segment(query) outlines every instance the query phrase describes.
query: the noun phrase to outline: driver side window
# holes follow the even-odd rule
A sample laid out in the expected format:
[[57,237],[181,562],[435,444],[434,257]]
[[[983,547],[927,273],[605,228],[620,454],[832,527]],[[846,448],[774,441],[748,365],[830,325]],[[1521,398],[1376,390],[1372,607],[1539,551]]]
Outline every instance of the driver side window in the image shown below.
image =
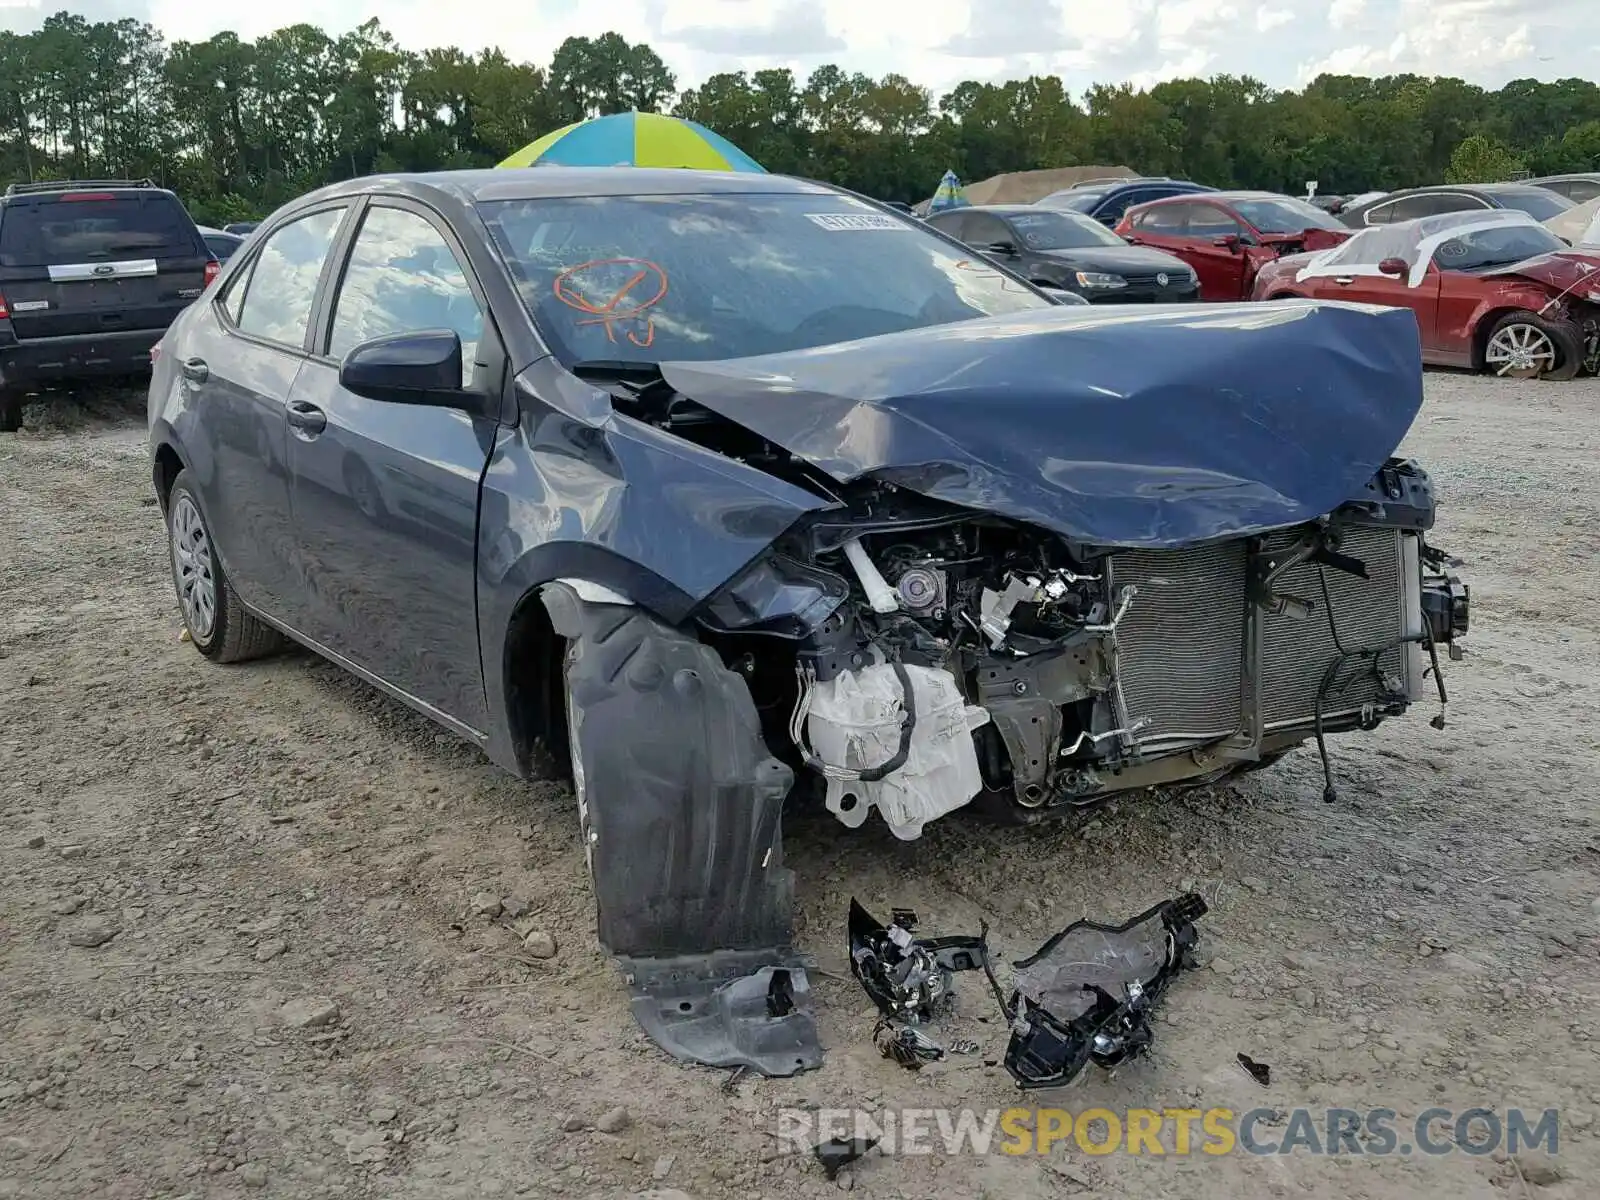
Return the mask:
[[1014,236],[1004,223],[993,216],[982,214],[969,214],[966,221],[964,241],[969,245],[985,250],[994,243],[1015,243]]
[[340,361],[359,344],[386,335],[444,329],[455,331],[462,343],[462,387],[471,386],[477,347],[483,335],[484,316],[454,253],[434,225],[416,212],[376,205],[366,212],[338,292],[327,355]]

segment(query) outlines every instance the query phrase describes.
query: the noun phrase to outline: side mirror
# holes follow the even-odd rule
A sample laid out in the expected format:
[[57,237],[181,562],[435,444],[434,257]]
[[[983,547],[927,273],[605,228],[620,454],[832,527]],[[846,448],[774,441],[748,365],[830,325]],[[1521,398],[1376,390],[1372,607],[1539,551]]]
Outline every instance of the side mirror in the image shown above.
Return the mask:
[[459,335],[446,329],[388,335],[360,344],[348,353],[340,369],[340,385],[354,394],[384,402],[475,410],[475,398],[462,388],[462,349]]
[[983,252],[999,256],[1014,256],[1018,253],[1015,244],[1009,241],[999,241],[990,243],[983,247]]
[[1410,272],[1410,265],[1403,258],[1391,256],[1383,259],[1379,262],[1378,269],[1382,274],[1397,277],[1404,277]]
[[1212,245],[1226,249],[1232,252],[1238,252],[1241,245],[1241,238],[1236,234],[1228,234],[1212,239]]

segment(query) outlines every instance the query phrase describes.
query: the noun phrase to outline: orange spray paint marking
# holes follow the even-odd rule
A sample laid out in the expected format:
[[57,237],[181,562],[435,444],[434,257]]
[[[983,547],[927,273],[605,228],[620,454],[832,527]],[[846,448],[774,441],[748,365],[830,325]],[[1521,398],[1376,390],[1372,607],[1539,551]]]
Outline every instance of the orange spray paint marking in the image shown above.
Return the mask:
[[[614,258],[585,262],[563,270],[553,281],[553,293],[563,304],[590,315],[588,319],[577,321],[578,325],[602,324],[609,342],[616,343],[616,323],[639,322],[643,339],[632,329],[624,331],[628,341],[644,349],[653,343],[655,326],[648,312],[668,294],[669,286],[665,269],[652,261],[633,258]],[[603,303],[591,298],[591,292],[610,296]],[[614,280],[625,273],[626,277],[619,287]]]

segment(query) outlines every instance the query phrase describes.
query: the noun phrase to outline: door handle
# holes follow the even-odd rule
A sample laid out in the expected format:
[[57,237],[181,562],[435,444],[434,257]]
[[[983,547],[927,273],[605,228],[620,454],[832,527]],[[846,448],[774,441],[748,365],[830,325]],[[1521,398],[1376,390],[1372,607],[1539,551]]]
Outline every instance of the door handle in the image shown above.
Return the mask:
[[1344,276],[1340,277],[1336,277],[1335,282],[1342,286],[1347,286],[1353,284],[1356,279],[1352,276]]
[[181,364],[181,372],[184,378],[196,383],[203,383],[209,378],[209,369],[207,363],[202,359],[197,357],[188,359]]
[[323,410],[303,401],[291,401],[287,407],[287,420],[290,427],[309,435],[317,435],[326,429],[327,417]]

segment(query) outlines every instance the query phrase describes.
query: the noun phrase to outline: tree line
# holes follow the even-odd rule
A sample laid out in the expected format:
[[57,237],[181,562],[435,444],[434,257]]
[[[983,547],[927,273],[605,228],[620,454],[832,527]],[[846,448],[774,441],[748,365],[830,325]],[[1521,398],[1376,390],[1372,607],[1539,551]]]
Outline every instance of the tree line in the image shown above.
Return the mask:
[[62,11],[28,35],[0,31],[0,180],[147,176],[179,192],[203,223],[258,217],[312,187],[360,174],[491,165],[545,132],[584,117],[631,110],[675,112],[720,132],[774,171],[825,179],[880,198],[911,202],[928,196],[947,167],[969,181],[1005,171],[1094,163],[1191,178],[1218,186],[1300,191],[1313,178],[1326,193],[1600,169],[1600,86],[1586,80],[1516,80],[1493,92],[1453,78],[1320,76],[1301,90],[1276,90],[1246,75],[1174,80],[1146,89],[1098,83],[1079,96],[1049,75],[997,83],[964,82],[941,96],[896,73],[876,79],[829,64],[802,79],[786,68],[718,74],[685,91],[654,49],[615,33],[566,39],[545,66],[512,61],[498,49],[405,51],[374,19],[338,37],[302,23],[249,42],[225,31],[203,42],[166,43],[154,27],[131,19],[95,23]]

